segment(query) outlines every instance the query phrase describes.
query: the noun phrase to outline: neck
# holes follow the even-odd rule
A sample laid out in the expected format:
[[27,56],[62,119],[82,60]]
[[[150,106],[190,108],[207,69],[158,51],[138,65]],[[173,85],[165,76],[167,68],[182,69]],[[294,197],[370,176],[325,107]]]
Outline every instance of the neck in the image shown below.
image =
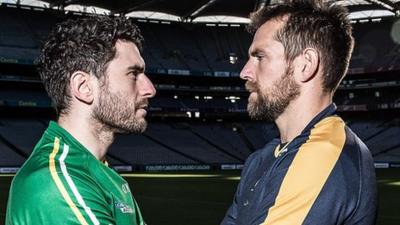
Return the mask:
[[292,101],[282,114],[275,120],[280,133],[281,143],[285,143],[291,141],[300,134],[313,118],[318,114],[330,104],[332,103],[332,99],[330,95],[322,94],[318,96],[314,93],[310,96],[303,95]]
[[69,115],[63,115],[58,119],[57,123],[67,131],[90,152],[99,160],[103,161],[107,152],[108,147],[111,145],[114,139],[114,133],[103,125],[91,118],[87,116],[81,115],[70,115],[73,113],[69,113]]

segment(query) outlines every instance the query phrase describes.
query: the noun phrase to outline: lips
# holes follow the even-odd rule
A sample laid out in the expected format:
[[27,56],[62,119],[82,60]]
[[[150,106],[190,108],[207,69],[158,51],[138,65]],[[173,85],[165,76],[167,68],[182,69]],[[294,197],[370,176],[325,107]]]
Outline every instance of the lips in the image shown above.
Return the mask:
[[140,117],[145,117],[147,114],[147,108],[138,108],[136,112],[136,115]]
[[143,106],[139,106],[138,109],[139,110],[147,111],[148,107],[148,105],[141,105]]
[[140,106],[139,109],[142,109],[147,111],[148,107],[148,105],[142,105],[144,106]]
[[148,100],[146,99],[139,101],[135,104],[138,109],[145,109],[145,110],[147,109],[149,104],[148,105]]
[[147,115],[148,106],[148,102],[147,100],[143,100],[136,103],[136,113],[138,116],[143,117]]
[[255,83],[246,82],[245,85],[246,90],[252,93],[255,92],[257,92],[258,89]]

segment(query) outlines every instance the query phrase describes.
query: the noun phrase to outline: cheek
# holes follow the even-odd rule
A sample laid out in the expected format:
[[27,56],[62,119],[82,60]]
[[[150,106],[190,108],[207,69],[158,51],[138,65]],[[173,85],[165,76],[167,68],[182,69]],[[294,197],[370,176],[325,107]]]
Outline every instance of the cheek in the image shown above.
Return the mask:
[[263,74],[259,76],[258,75],[257,84],[257,88],[259,93],[265,93],[266,89],[267,91],[271,85],[271,79],[268,75],[264,74]]
[[269,63],[265,62],[259,62],[257,66],[256,67],[256,80],[259,85],[259,87],[265,86],[267,84],[273,79],[275,71],[274,70]]
[[127,98],[131,99],[135,99],[137,94],[137,89],[136,91],[135,85],[132,81],[128,80],[127,81],[122,83],[117,87],[119,92],[123,93],[123,95]]
[[267,74],[267,76],[271,77],[275,77],[280,76],[284,73],[287,66],[285,60],[272,58],[273,59],[264,59],[258,62],[256,66],[257,70],[258,73],[262,75],[263,74]]
[[260,90],[268,90],[272,88],[282,77],[284,75],[285,69],[284,67],[270,68],[272,67],[265,67],[261,69],[260,68],[260,73],[257,74],[257,82],[259,86]]

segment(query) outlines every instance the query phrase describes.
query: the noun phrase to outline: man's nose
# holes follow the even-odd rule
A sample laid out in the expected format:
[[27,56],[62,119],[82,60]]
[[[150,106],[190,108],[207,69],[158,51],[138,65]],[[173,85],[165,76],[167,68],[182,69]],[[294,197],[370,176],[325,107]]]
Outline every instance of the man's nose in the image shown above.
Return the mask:
[[250,60],[248,61],[247,62],[243,68],[240,73],[240,78],[244,80],[247,80],[252,81],[254,77],[253,65],[252,67],[251,63]]
[[144,76],[139,85],[139,88],[141,96],[148,98],[151,98],[155,96],[156,92],[156,90],[153,84],[149,78],[145,75]]

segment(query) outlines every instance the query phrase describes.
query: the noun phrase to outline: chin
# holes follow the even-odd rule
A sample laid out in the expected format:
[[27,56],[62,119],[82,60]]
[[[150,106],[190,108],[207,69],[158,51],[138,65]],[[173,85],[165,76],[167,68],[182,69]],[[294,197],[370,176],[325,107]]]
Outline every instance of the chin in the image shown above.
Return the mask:
[[255,98],[249,98],[248,101],[248,109],[250,107],[254,108],[257,104],[257,97],[253,97]]
[[121,124],[116,124],[113,126],[114,130],[115,133],[124,134],[138,134],[142,133],[146,130],[147,126],[147,121],[143,118],[138,118],[136,117],[131,119],[133,120],[127,121]]
[[249,99],[249,102],[252,98],[254,100],[258,98],[258,94],[255,92],[251,92],[248,99]]

